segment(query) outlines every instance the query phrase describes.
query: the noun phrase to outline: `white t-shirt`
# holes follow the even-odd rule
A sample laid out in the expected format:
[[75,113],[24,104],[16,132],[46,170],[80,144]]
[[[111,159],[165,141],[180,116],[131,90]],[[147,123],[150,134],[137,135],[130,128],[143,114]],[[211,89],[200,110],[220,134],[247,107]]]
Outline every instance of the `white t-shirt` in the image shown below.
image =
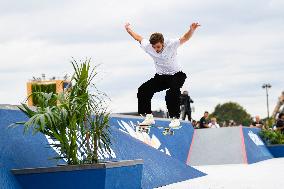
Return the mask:
[[162,51],[158,53],[156,52],[150,43],[148,39],[143,39],[141,42],[141,48],[153,58],[155,64],[156,72],[157,74],[162,75],[173,75],[178,72],[182,70],[182,68],[178,62],[177,59],[177,49],[180,45],[180,40],[178,39],[165,39],[164,43],[164,47]]
[[217,123],[214,124],[210,123],[207,125],[211,128],[220,128],[219,124]]

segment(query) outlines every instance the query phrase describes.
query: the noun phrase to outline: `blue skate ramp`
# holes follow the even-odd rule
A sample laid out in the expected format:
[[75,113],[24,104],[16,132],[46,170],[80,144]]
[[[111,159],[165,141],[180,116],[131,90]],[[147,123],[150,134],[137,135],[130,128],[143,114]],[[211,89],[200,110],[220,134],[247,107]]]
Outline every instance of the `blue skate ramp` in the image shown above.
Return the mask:
[[[191,143],[194,130],[190,122],[181,121],[182,128],[178,129],[179,130],[174,130],[174,135],[162,135],[163,129],[159,129],[154,127],[150,128],[149,134],[142,132],[136,131],[138,123],[142,122],[144,118],[137,116],[130,116],[115,114],[111,114],[110,126],[116,128],[147,144],[160,151],[176,159],[181,161],[182,163],[186,163]],[[167,127],[171,121],[168,119],[155,118],[155,126],[160,126]]]
[[128,134],[113,127],[111,130],[113,142],[112,148],[116,155],[116,159],[120,160],[127,159],[143,159],[144,161],[143,171],[142,178],[142,188],[147,189],[153,188],[170,184],[207,175],[173,158],[138,140],[132,137]]
[[[16,180],[14,176],[9,170],[14,169],[44,167],[51,167],[64,162],[63,160],[59,161],[55,160],[47,160],[58,155],[49,145],[48,141],[45,136],[39,133],[35,135],[29,133],[24,135],[22,125],[14,128],[8,128],[9,125],[15,122],[28,120],[27,118],[20,110],[14,110],[0,109],[0,184],[0,188],[15,189],[21,189],[21,187]],[[205,174],[171,157],[132,137],[127,133],[117,127],[111,127],[113,157],[109,160],[120,160],[143,159],[144,163],[142,181],[142,186],[147,189],[194,178],[206,175]]]
[[13,174],[11,174],[10,169],[15,168],[19,169],[23,168],[34,167],[46,167],[58,165],[57,164],[58,161],[53,160],[47,160],[47,158],[51,158],[57,156],[56,152],[51,148],[48,147],[48,142],[44,135],[40,134],[33,135],[29,133],[25,135],[23,133],[23,127],[8,128],[9,125],[17,121],[22,121],[27,119],[24,114],[17,110],[12,110],[0,109],[0,174],[0,188],[11,189],[20,189],[21,187],[17,182]]
[[246,155],[248,164],[254,163],[268,159],[274,158],[273,157],[273,156],[270,152],[267,147],[264,143],[259,136],[260,129],[256,128],[247,128],[243,127],[242,129],[243,133],[245,148]]

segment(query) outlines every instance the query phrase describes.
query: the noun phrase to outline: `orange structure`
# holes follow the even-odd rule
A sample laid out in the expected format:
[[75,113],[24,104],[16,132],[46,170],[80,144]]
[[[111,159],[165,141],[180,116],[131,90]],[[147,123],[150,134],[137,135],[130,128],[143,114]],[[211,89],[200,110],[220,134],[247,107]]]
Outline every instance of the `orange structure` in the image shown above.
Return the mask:
[[33,99],[31,96],[33,88],[33,87],[31,86],[36,85],[42,86],[40,85],[46,85],[55,84],[56,87],[56,91],[55,91],[57,94],[61,92],[67,87],[70,82],[71,81],[63,80],[47,80],[41,81],[42,80],[38,81],[33,81],[27,82],[27,98],[28,106],[34,106]]

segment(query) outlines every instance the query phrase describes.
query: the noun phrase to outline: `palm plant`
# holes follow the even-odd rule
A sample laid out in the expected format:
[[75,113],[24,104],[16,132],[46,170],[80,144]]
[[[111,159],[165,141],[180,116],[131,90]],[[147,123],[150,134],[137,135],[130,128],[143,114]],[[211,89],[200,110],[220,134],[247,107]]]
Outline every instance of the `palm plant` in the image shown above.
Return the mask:
[[[24,131],[32,129],[34,133],[40,132],[58,141],[57,143],[51,144],[52,145],[60,150],[59,156],[54,158],[62,158],[66,160],[68,164],[94,163],[98,162],[98,150],[110,153],[110,144],[111,146],[109,128],[109,115],[106,104],[106,95],[98,90],[93,82],[94,77],[97,75],[96,68],[97,67],[91,68],[91,60],[89,59],[79,63],[74,58],[71,62],[74,69],[74,74],[71,79],[71,87],[59,94],[40,92],[31,93],[38,98],[38,105],[34,108],[29,107],[25,104],[23,104],[18,108],[29,117],[29,120],[24,122],[17,122],[16,124],[24,124]],[[79,154],[78,149],[82,147],[86,149],[83,154]],[[78,142],[79,137],[81,142]],[[81,156],[85,158],[80,159]]]

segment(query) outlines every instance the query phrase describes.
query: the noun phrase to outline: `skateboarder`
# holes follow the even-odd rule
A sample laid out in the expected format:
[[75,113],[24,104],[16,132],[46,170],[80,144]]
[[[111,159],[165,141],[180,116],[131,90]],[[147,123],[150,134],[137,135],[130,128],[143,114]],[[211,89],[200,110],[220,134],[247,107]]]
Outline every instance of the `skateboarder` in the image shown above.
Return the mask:
[[167,90],[165,99],[166,103],[169,113],[169,117],[172,118],[171,122],[168,126],[174,128],[180,126],[180,122],[179,119],[180,115],[179,98],[181,93],[180,89],[183,85],[186,78],[187,78],[186,74],[182,72],[182,68],[177,60],[177,48],[181,45],[188,41],[191,37],[196,29],[200,26],[198,23],[192,23],[189,30],[181,37],[176,39],[164,39],[164,36],[160,33],[154,33],[151,35],[149,40],[144,38],[132,30],[129,23],[126,23],[125,28],[128,33],[137,41],[139,42],[142,49],[153,58],[156,70],[154,77],[142,84],[138,89],[137,97],[138,99],[138,112],[141,116],[147,114],[145,119],[140,125],[147,126],[155,123],[152,113],[151,108],[151,100],[154,94],[155,93],[160,91]]

